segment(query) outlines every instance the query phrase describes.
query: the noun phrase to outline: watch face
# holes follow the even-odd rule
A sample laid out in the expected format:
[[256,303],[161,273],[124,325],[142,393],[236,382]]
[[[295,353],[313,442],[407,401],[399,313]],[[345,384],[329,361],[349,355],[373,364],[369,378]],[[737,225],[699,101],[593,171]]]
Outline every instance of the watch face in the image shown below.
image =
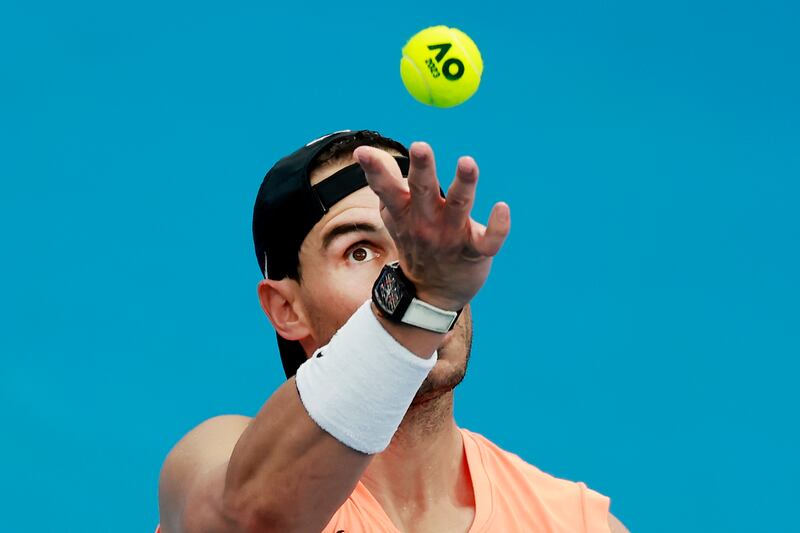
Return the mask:
[[375,288],[379,302],[386,312],[390,314],[394,314],[402,298],[402,288],[399,281],[394,273],[387,269],[382,274]]

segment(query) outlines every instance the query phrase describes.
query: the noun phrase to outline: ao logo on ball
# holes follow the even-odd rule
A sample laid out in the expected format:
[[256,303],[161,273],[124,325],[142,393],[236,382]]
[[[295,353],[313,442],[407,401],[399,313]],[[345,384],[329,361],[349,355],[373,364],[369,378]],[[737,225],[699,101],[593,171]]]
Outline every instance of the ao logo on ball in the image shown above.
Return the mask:
[[452,43],[433,44],[426,47],[430,50],[439,50],[435,57],[426,59],[426,64],[431,72],[432,76],[436,78],[443,74],[445,78],[451,81],[455,81],[461,78],[464,73],[464,65],[462,61],[457,58],[453,57],[448,58],[441,66],[441,75],[436,63],[440,63],[452,46]]
[[439,107],[453,107],[469,99],[476,91],[480,83],[483,70],[483,64],[479,50],[470,37],[458,29],[441,25],[427,28],[414,35],[403,48],[400,64],[400,72],[403,83],[410,94],[418,101],[428,105]]

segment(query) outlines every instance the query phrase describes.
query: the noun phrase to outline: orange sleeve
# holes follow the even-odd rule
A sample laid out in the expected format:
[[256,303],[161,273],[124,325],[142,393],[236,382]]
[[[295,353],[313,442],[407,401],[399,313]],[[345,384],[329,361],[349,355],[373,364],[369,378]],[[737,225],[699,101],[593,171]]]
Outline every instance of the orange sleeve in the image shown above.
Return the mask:
[[580,482],[577,484],[580,485],[583,510],[585,530],[588,533],[611,533],[610,529],[609,518],[610,498],[590,489],[584,483]]

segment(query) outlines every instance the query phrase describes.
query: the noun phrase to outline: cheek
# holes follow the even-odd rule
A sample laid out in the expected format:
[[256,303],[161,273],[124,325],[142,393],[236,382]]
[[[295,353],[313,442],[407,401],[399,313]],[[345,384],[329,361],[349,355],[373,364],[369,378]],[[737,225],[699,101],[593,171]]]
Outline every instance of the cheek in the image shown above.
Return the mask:
[[326,329],[333,327],[334,331],[344,324],[360,305],[370,298],[372,286],[382,266],[377,261],[372,265],[361,265],[354,267],[346,267],[314,270],[304,281],[305,300],[317,323],[313,327]]
[[362,265],[354,268],[346,268],[339,272],[335,284],[338,295],[342,300],[353,302],[354,306],[353,311],[358,306],[371,297],[371,292],[372,286],[379,273],[379,269],[371,268],[372,266]]
[[360,306],[367,300],[371,298],[371,293],[373,278],[365,276],[363,271],[356,275],[334,275],[329,278],[329,284],[326,292],[327,298],[319,303],[323,306],[322,311],[333,323],[334,331],[339,329]]

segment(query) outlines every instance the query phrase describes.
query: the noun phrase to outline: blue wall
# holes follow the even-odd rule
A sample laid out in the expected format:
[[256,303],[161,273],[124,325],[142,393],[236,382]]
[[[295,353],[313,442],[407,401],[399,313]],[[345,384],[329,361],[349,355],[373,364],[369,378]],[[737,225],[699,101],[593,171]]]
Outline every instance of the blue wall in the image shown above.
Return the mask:
[[[483,171],[475,217],[484,221],[493,202],[504,199],[512,206],[513,232],[475,306],[476,342],[469,375],[457,394],[457,420],[552,474],[584,482],[613,498],[612,509],[634,532],[796,532],[800,438],[797,430],[800,300],[800,155],[797,3],[781,2],[460,3],[449,1],[392,3],[314,2],[273,7],[264,2],[225,8],[199,4],[7,2],[0,8],[0,233],[2,241],[0,332],[4,530],[149,532],[157,522],[157,475],[166,452],[189,428],[217,413],[253,414],[282,379],[273,336],[256,300],[257,269],[249,236],[252,201],[263,174],[276,159],[322,133],[344,128],[372,128],[404,141],[427,140],[437,152],[440,171],[448,183],[458,155],[473,154]],[[439,22],[462,28],[482,49],[486,75],[473,100],[449,111],[423,107],[406,94],[398,76],[399,49],[416,30]]]

